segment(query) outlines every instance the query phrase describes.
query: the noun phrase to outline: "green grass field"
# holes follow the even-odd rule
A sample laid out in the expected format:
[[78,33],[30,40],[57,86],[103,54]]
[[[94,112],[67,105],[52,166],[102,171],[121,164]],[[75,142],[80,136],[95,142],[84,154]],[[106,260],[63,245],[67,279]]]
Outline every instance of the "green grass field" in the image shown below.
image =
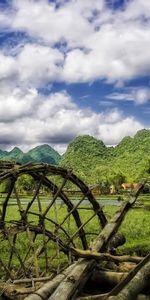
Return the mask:
[[[129,211],[121,225],[119,229],[119,230],[126,238],[126,243],[122,246],[118,248],[119,253],[129,254],[144,255],[150,251],[150,211],[144,209],[134,208]],[[110,215],[112,211],[112,208],[107,207],[109,208],[106,208],[106,213],[108,213],[110,209],[111,210]]]
[[[150,250],[150,211],[140,208],[134,208],[129,211],[121,225],[118,232],[122,232],[126,239],[126,243],[122,246],[118,248],[118,253],[125,254],[140,255],[142,256],[147,254]],[[31,248],[31,244],[34,234],[32,232],[30,238],[26,231],[24,232],[20,231],[17,237],[17,250],[20,254],[23,260],[24,259],[24,255],[30,247],[31,249],[30,254],[31,255],[35,252],[38,247],[44,243],[44,235],[42,234],[38,235],[34,244]],[[56,205],[56,207],[52,207],[50,211],[47,216],[51,221],[47,219],[45,222],[45,228],[53,232],[54,232],[55,228],[53,221],[56,221],[60,224],[66,215],[67,214],[67,210],[65,206]],[[49,241],[47,249],[48,257],[50,261],[54,254],[56,257],[51,264],[53,269],[59,264],[64,264],[67,260],[66,256],[61,251],[58,255],[56,248],[56,243],[52,241]],[[84,230],[88,233],[87,238],[89,244],[96,236],[100,231],[99,221],[96,215],[89,223],[85,225]],[[3,260],[7,265],[10,258],[10,244],[6,238],[5,240],[1,234],[0,253]],[[19,220],[20,216],[18,211],[18,207],[14,205],[7,206],[7,217],[6,215],[8,229],[10,226],[9,220]],[[76,225],[74,220],[72,216],[63,225],[63,227],[69,235],[73,235],[76,231]],[[28,217],[28,221],[32,224],[38,224],[38,216],[35,214],[38,213],[38,207],[34,204],[32,208],[32,213]],[[114,215],[116,210],[118,210],[118,206],[107,206],[106,204],[103,208],[108,220]],[[79,210],[82,223],[86,222],[93,214],[92,210]],[[59,232],[59,236],[65,244],[69,240],[64,231],[60,230]],[[73,240],[76,247],[81,248],[81,242],[77,234]],[[13,254],[12,266],[16,266],[16,270],[19,263],[18,258]],[[45,264],[44,252],[41,257],[42,267],[44,272]],[[11,243],[15,232],[11,231]],[[42,210],[46,209],[46,204],[42,204]]]
[[[121,249],[121,251],[129,251],[130,253],[136,251],[136,246],[139,252],[139,248],[147,250],[148,246],[150,251],[150,211],[144,209],[134,208],[129,211],[124,220],[119,230],[125,235],[126,239],[126,243]],[[9,206],[7,213],[7,221],[14,219],[14,220],[19,219],[19,213],[17,209],[16,211],[16,206]],[[114,214],[118,207],[114,206],[104,206],[104,211],[108,219],[109,220]],[[87,228],[95,233],[99,233],[98,222],[96,217],[95,219],[91,220]],[[62,207],[58,210],[57,215],[58,222],[61,222],[66,214],[66,207]],[[91,211],[80,210],[80,215],[83,223],[92,215]],[[55,212],[53,208],[50,213],[50,218],[55,221]],[[37,217],[30,214],[29,221],[36,222]],[[74,227],[75,225],[73,219],[72,222],[70,220],[70,231],[74,231]],[[34,204],[34,209],[31,210],[38,213],[38,208]],[[49,222],[46,223],[47,228],[50,228],[51,226]],[[64,227],[67,231],[67,223],[65,223]],[[43,209],[44,207],[46,205],[43,205]]]

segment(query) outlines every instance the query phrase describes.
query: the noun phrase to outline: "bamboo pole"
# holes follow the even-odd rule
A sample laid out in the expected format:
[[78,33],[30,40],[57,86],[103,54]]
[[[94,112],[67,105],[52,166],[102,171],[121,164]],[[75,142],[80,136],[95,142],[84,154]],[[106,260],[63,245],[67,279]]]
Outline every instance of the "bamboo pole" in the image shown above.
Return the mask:
[[[94,259],[89,260],[85,259],[79,259],[78,263],[76,265],[73,270],[60,284],[53,294],[47,299],[52,300],[66,300],[75,299],[75,298],[79,291],[88,279],[90,275],[90,270],[91,272],[96,264],[96,263]],[[121,208],[110,221],[111,222],[107,223],[102,231],[90,247],[92,251],[101,252],[105,249],[109,241],[116,232],[125,216],[128,211],[132,206],[135,202],[139,194],[145,183],[145,182],[140,184],[133,197],[127,202],[122,204]]]
[[117,284],[129,274],[126,272],[120,272],[108,271],[98,270],[94,270],[92,273],[92,275],[90,279],[93,282],[97,284],[97,286],[101,286],[103,283],[108,285],[115,286]]
[[[108,294],[102,294],[98,295],[94,295],[79,297],[75,299],[77,300],[106,300],[108,296]],[[150,296],[148,295],[144,295],[140,294],[133,300],[150,300]]]
[[71,248],[71,251],[72,255],[78,258],[80,257],[81,258],[93,259],[100,260],[105,260],[119,262],[130,262],[139,263],[142,259],[142,257],[136,256],[125,255],[119,256],[112,255],[108,253],[103,253],[95,252],[91,250],[83,250],[75,248]]
[[111,291],[109,295],[108,300],[131,300],[136,299],[137,295],[150,283],[150,252],[128,275],[122,282]]
[[26,296],[25,300],[39,300],[44,299],[42,300],[47,300],[48,298],[53,292],[64,278],[71,272],[75,265],[76,264],[73,264],[71,265],[61,273],[59,274],[54,278],[48,282],[46,283],[39,289],[38,290],[27,297]]

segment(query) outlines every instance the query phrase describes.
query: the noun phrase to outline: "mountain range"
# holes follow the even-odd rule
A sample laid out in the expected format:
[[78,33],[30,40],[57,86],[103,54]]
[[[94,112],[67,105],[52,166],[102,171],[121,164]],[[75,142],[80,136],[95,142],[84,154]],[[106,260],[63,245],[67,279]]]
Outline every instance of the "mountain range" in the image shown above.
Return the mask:
[[39,146],[38,146],[30,150],[26,153],[25,153],[17,147],[16,147],[9,152],[0,150],[0,160],[13,160],[19,163],[36,162],[34,163],[41,162],[52,164],[56,164],[57,165],[61,159],[61,155],[55,150],[50,146],[46,144],[43,145]]
[[82,178],[85,182],[90,183],[94,183],[102,180],[106,180],[113,182],[112,178],[118,178],[122,176],[124,180],[131,182],[140,180],[141,178],[150,177],[150,130],[143,129],[143,130],[138,131],[134,137],[126,137],[115,147],[106,147],[103,142],[98,140],[93,137],[87,135],[83,136],[79,136],[72,141],[69,145],[67,150],[60,162],[61,166],[73,168],[74,172]]
[[70,143],[64,155],[62,156],[50,146],[46,144],[36,147],[25,153],[16,147],[9,152],[0,150],[0,160],[13,160],[20,163],[35,162],[43,162],[62,166],[68,168],[72,168],[75,173],[88,183],[94,183],[100,181],[98,180],[106,179],[110,180],[116,176],[124,176],[125,180],[134,181],[144,177],[150,176],[150,130],[146,129],[138,131],[134,137],[125,137],[116,147],[106,147],[102,141],[88,135],[78,136]]

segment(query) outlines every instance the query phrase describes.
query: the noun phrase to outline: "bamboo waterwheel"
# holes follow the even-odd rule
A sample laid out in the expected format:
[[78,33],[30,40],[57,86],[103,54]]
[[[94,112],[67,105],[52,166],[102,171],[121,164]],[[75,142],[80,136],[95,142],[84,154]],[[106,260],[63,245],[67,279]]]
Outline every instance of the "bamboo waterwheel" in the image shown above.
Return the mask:
[[[1,190],[5,189],[5,193],[1,193],[0,204],[0,250],[1,254],[0,259],[0,273],[1,279],[5,281],[26,278],[41,277],[58,273],[73,261],[72,255],[70,250],[72,246],[82,249],[87,249],[90,241],[93,235],[92,226],[92,220],[98,226],[94,229],[95,233],[99,233],[101,227],[104,227],[107,221],[101,206],[95,199],[89,188],[77,177],[69,170],[46,164],[29,164],[23,165],[1,162],[0,183]],[[20,185],[22,181],[26,184],[24,190],[20,190]],[[32,184],[32,188],[28,186],[28,181]],[[84,206],[85,211],[81,210]]]

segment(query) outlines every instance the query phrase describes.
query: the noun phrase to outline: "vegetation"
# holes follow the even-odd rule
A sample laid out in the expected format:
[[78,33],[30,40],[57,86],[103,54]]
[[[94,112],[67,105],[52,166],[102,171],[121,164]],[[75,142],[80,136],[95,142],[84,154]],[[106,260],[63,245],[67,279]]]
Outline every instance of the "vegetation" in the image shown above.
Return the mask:
[[116,147],[106,147],[103,142],[99,141],[92,137],[87,135],[78,137],[70,144],[60,163],[61,166],[65,167],[69,167],[73,168],[74,172],[78,175],[89,184],[99,182],[112,183],[116,185],[120,185],[123,181],[131,182],[138,181],[142,178],[146,178],[150,179],[150,130],[145,129],[138,132],[133,138],[129,137],[125,137]]
[[[132,209],[127,215],[121,226],[119,231],[126,237],[126,243],[122,246],[118,248],[118,253],[124,254],[137,255],[146,255],[150,250],[150,242],[149,238],[150,234],[149,219],[149,212],[145,210],[141,209]],[[18,236],[21,256],[23,256],[25,252],[29,246],[29,241],[26,232],[24,233],[20,233],[19,238]],[[98,234],[99,230],[97,218],[95,218],[87,225],[85,230],[88,232],[93,232],[93,235],[89,235],[89,243],[95,237],[94,234]],[[18,207],[14,205],[9,205],[7,213],[7,221],[12,220],[12,215],[14,220],[17,220],[19,217]],[[104,210],[107,216],[108,220],[113,216],[117,208],[114,206],[109,206],[105,205]],[[5,241],[1,243],[0,249],[3,257],[7,261],[9,254],[9,248],[6,247],[3,252]],[[84,222],[89,219],[91,215],[91,211],[86,211],[86,215],[84,210],[80,210],[80,215],[83,223]],[[60,207],[58,204],[58,209],[61,213],[58,214],[59,222],[63,220],[66,214],[66,207]],[[71,218],[71,223],[69,227],[69,232],[75,232],[75,224]],[[29,214],[29,220],[31,219],[32,224],[37,221],[37,217]],[[38,247],[43,241],[40,235],[36,242],[36,247]],[[51,219],[55,221],[55,210],[51,210]],[[76,247],[81,247],[78,237],[75,240]],[[50,230],[52,225],[50,222],[46,222],[46,228]],[[49,247],[49,258],[54,251],[53,247]],[[33,211],[38,212],[38,208],[35,204]],[[63,227],[68,231],[68,225],[66,222]],[[62,264],[65,259],[62,254]],[[58,261],[54,261],[57,266]],[[16,259],[16,265],[18,262],[17,257]],[[7,240],[5,245],[7,246]],[[64,239],[63,235],[61,238]],[[44,210],[44,203],[43,208]]]
[[[125,244],[124,245],[119,247],[118,249],[119,253],[123,254],[136,255],[143,256],[147,254],[150,250],[150,242],[149,237],[150,233],[149,218],[149,211],[145,209],[134,208],[129,211],[121,225],[119,229],[119,233],[120,232],[125,236],[126,240]],[[116,210],[116,206],[104,206],[104,211],[106,214],[108,219],[110,219],[114,214]]]
[[[104,194],[108,193],[110,189],[110,184],[114,184],[119,189],[122,183],[126,181],[132,182],[140,180],[144,177],[150,179],[150,130],[141,130],[133,138],[129,137],[124,138],[118,146],[114,147],[106,147],[103,142],[98,140],[93,137],[87,135],[78,137],[69,145],[67,150],[62,159],[58,153],[48,145],[39,146],[31,150],[27,153],[23,153],[19,148],[15,147],[12,151],[8,152],[0,150],[0,159],[12,159],[18,162],[24,163],[29,161],[36,162],[44,162],[54,164],[59,164],[64,167],[72,168],[75,173],[89,185],[98,183]],[[117,250],[121,253],[143,255],[150,251],[150,244],[149,237],[150,233],[149,220],[149,194],[139,196],[138,205],[144,204],[147,209],[140,209],[135,208],[130,211],[125,218],[119,230],[126,238],[126,243]],[[23,205],[31,199],[36,188],[36,183],[31,176],[25,174],[19,177],[16,183],[17,190],[23,199]],[[19,250],[21,252],[22,258],[30,245],[30,241],[26,232],[20,232],[17,237]],[[94,235],[99,233],[98,221],[95,217],[89,224],[86,224],[86,231],[94,234],[87,236],[89,241],[94,238]],[[20,219],[17,205],[10,205],[7,210],[8,227],[13,215],[13,220]],[[0,247],[3,259],[7,262],[10,255],[8,245],[8,241],[4,240]],[[63,220],[66,213],[66,207],[58,203],[59,212],[57,216],[59,223]],[[115,212],[118,206],[104,206],[104,210],[109,220]],[[75,232],[75,223],[70,216],[70,222],[64,224],[64,229],[72,233]],[[93,211],[87,211],[80,209],[83,224],[91,215]],[[6,180],[0,184],[0,192],[8,192],[10,181]],[[52,181],[61,186],[62,177],[51,176]],[[37,224],[38,220],[36,215],[29,214],[29,220],[33,224]],[[61,252],[62,257],[57,258],[53,262],[55,268],[59,261],[64,264],[65,259]],[[56,207],[50,211],[50,216],[51,220],[55,221],[56,213]],[[47,192],[46,187],[40,190],[40,196],[44,200]],[[39,235],[36,241],[35,248],[43,243],[42,236]],[[54,229],[54,225],[46,220],[45,225],[47,229]],[[49,257],[54,255],[54,244],[49,249]],[[80,240],[75,236],[75,245],[80,248]],[[150,192],[149,184],[144,189],[145,194]],[[1,204],[6,198],[6,194],[1,194]],[[38,212],[38,205],[34,205],[33,212]],[[119,194],[118,200],[122,201],[123,197]],[[15,257],[14,261],[17,266],[18,261]],[[44,201],[43,202],[42,208],[44,211]],[[66,184],[65,188],[71,188]],[[14,204],[12,194],[12,204]],[[63,240],[63,231],[61,237]],[[4,247],[6,251],[3,251]],[[44,271],[44,263],[43,268]]]
[[13,160],[17,162],[18,163],[22,163],[33,162],[37,163],[38,162],[42,162],[52,164],[58,164],[61,158],[61,155],[50,146],[46,144],[44,145],[38,146],[25,153],[22,151],[17,147],[16,147],[12,150],[9,152],[0,150],[0,160]]
[[[137,182],[143,178],[147,178],[150,182],[150,130],[145,129],[138,132],[133,138],[129,137],[125,137],[116,147],[106,147],[102,141],[98,140],[91,136],[87,135],[77,137],[70,143],[66,152],[62,157],[53,148],[48,145],[39,146],[25,153],[23,153],[20,149],[16,147],[10,152],[0,150],[0,159],[5,160],[14,160],[19,163],[36,162],[41,162],[53,164],[58,164],[63,167],[68,168],[72,168],[74,173],[82,179],[87,185],[99,184],[100,187],[104,194],[108,194],[110,185],[113,184],[118,191],[123,182]],[[145,192],[150,192],[150,187],[147,187]]]
[[149,238],[150,234],[149,217],[150,212],[148,210],[140,209],[132,209],[126,216],[124,221],[121,226],[120,230],[126,238],[126,243],[118,250],[122,253],[126,253],[131,254],[129,255],[135,254],[140,256],[145,255],[150,251],[150,242]]

